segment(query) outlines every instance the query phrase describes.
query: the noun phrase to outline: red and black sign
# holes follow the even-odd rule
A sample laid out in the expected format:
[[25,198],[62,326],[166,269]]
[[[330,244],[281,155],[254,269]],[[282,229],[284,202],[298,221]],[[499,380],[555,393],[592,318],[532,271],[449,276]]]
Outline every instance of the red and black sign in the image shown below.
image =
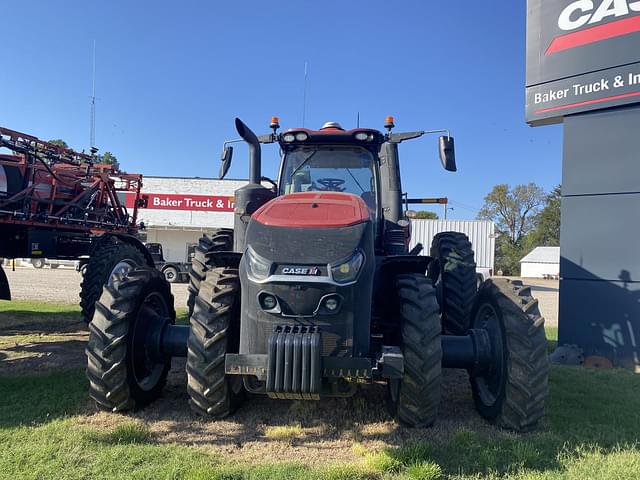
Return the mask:
[[[201,195],[179,194],[143,193],[141,197],[144,203],[141,208],[149,209],[199,211],[228,212],[233,212],[234,208],[234,197]],[[132,208],[135,198],[133,195],[126,195],[126,204],[127,208]]]
[[633,103],[640,101],[640,0],[528,0],[527,41],[527,91],[526,114],[528,123],[536,125],[561,121],[563,115]]

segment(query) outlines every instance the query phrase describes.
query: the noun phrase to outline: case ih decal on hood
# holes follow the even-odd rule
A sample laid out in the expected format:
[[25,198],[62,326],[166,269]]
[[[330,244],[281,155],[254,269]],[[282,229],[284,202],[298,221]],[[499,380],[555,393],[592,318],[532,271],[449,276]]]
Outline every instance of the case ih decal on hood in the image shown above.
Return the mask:
[[319,267],[287,267],[282,267],[282,274],[287,275],[298,275],[313,276],[317,276],[321,274],[321,271]]
[[640,1],[614,0],[601,0],[600,4],[591,0],[579,0],[570,4],[561,11],[558,20],[558,26],[561,30],[569,32],[553,39],[545,53],[547,55],[584,45],[590,44],[640,31]]
[[527,91],[526,112],[527,122],[536,125],[560,122],[565,115],[629,104],[640,101],[640,0],[528,0],[527,39],[527,70],[526,81]]

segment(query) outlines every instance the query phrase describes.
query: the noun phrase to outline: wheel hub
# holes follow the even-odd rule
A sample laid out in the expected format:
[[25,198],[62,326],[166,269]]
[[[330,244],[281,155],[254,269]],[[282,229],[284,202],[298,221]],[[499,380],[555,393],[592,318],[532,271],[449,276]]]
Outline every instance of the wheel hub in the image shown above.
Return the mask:
[[131,270],[135,268],[136,264],[133,260],[129,259],[123,259],[114,266],[109,276],[107,283],[109,286],[113,286],[115,281],[122,277],[127,275]]
[[155,355],[155,339],[171,321],[169,314],[170,310],[163,297],[157,292],[151,292],[144,300],[135,318],[131,340],[133,363],[133,374],[136,382],[142,390],[149,390],[156,385],[166,365],[167,359]]
[[472,377],[477,386],[477,390],[482,402],[486,405],[493,405],[496,401],[504,384],[505,376],[504,347],[504,332],[497,312],[493,305],[489,303],[484,303],[478,310],[475,318],[473,324],[475,328],[484,330],[487,334],[490,345],[490,355],[487,367],[477,372],[472,372]]

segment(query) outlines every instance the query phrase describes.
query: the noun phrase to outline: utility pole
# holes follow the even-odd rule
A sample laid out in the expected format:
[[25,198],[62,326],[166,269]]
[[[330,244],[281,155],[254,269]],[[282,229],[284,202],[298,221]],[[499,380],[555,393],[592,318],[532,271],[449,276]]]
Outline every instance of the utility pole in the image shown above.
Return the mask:
[[453,210],[455,209],[452,207],[448,207],[445,203],[444,208],[444,219],[447,220],[447,214],[448,210],[454,211]]

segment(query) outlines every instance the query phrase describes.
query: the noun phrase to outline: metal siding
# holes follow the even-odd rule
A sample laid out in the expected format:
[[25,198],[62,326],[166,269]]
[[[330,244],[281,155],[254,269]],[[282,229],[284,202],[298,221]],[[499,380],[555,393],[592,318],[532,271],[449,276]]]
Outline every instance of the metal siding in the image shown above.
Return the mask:
[[521,272],[520,276],[524,278],[544,278],[545,275],[559,276],[559,263],[545,263],[525,262],[521,262]]
[[478,267],[489,268],[494,269],[495,249],[495,226],[493,222],[476,220],[471,221],[457,220],[435,220],[411,219],[412,235],[410,246],[411,249],[418,243],[422,243],[424,248],[420,255],[429,255],[429,251],[433,237],[438,233],[448,231],[460,232],[465,234],[470,238],[475,255],[475,259]]

